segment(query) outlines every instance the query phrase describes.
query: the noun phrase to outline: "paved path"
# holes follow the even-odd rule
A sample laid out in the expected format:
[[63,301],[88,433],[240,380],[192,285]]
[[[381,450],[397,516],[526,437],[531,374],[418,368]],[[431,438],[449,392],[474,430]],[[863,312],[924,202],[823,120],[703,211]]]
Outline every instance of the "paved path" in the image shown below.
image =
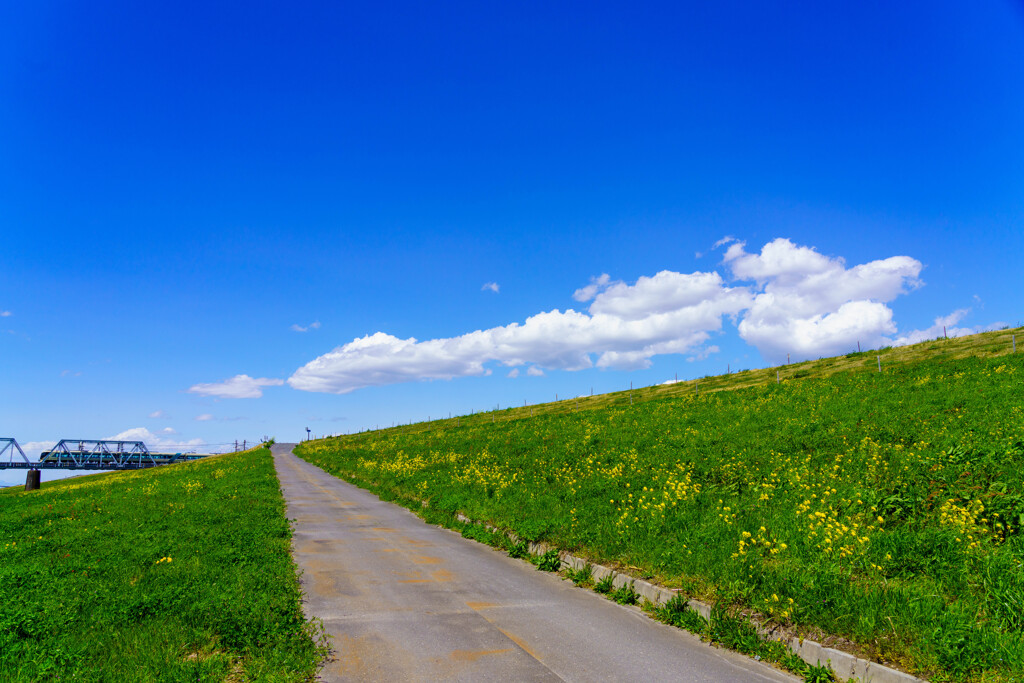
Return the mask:
[[275,444],[273,451],[290,518],[294,520],[294,557],[302,570],[306,615],[319,617],[333,638],[334,658],[321,671],[322,680],[429,681],[692,681],[696,682],[795,681],[791,676],[748,658],[704,644],[688,633],[654,622],[635,609],[620,606],[557,577],[450,531],[427,524],[408,511],[334,477],[291,454],[292,444]]

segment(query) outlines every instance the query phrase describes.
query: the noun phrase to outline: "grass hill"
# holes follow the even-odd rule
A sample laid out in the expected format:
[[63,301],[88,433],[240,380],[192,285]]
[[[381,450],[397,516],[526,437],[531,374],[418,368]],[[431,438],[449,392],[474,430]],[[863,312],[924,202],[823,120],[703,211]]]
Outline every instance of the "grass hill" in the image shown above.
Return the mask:
[[289,552],[291,533],[269,450],[260,449],[200,461],[132,472],[115,472],[46,483],[37,492],[6,490],[0,494],[0,680],[151,681],[241,680],[294,681],[311,680],[322,652],[315,641],[316,632],[302,616],[298,580]]
[[1016,329],[727,375],[308,442],[297,451],[306,459],[352,482],[410,501],[428,501],[430,511],[465,514],[533,540],[542,540],[596,561],[613,564],[722,606],[754,612],[803,633],[843,638],[851,650],[938,681],[1021,681],[1024,665],[1024,353],[1011,353]]

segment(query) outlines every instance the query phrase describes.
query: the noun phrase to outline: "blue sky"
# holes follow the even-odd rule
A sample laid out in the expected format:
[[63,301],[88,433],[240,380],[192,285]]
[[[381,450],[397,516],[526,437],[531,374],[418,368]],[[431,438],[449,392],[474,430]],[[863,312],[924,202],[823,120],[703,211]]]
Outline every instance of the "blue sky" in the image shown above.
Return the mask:
[[0,13],[0,434],[38,447],[55,439],[141,435],[156,446],[215,449],[236,439],[337,432],[565,396],[775,364],[783,353],[808,357],[934,335],[938,319],[959,332],[1021,322],[1020,269],[1024,252],[1024,9],[1016,2],[859,3],[838,8],[746,3],[515,4],[329,3],[6,3]]

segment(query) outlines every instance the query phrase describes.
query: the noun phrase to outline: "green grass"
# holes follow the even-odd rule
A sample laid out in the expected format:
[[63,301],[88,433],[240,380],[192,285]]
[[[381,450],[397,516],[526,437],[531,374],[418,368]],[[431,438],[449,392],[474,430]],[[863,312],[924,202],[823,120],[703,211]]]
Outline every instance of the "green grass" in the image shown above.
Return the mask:
[[418,508],[420,499],[429,501],[429,515],[462,513],[530,540],[541,540],[595,561],[617,566],[729,610],[751,612],[816,639],[841,639],[840,646],[940,681],[1007,681],[1024,679],[1024,354],[1010,355],[1010,330],[967,338],[934,341],[881,353],[883,372],[878,373],[875,351],[787,367],[777,385],[774,369],[701,380],[699,392],[676,385],[635,391],[632,406],[618,394],[542,407],[506,411],[302,444],[297,453],[332,473]]
[[321,654],[319,630],[303,620],[296,572],[290,557],[290,531],[269,451],[264,449],[142,471],[89,476],[47,484],[35,492],[4,491],[0,496],[0,679],[7,681],[69,680],[82,681],[173,681],[224,680],[297,681],[311,679]]
[[662,606],[655,606],[645,602],[643,608],[650,616],[663,622],[684,629],[706,640],[774,664],[803,678],[806,683],[822,683],[835,680],[834,674],[826,664],[814,666],[807,663],[789,649],[783,641],[761,636],[753,625],[744,617],[719,608],[713,609],[708,620],[689,607],[682,597],[676,596]]

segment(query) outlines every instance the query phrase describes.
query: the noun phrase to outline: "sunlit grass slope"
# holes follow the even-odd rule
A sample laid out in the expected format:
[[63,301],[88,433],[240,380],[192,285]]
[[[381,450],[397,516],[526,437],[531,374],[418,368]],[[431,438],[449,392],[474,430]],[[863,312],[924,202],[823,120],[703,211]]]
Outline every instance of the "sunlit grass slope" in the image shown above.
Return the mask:
[[48,483],[36,492],[5,491],[0,497],[0,680],[150,681],[243,680],[290,681],[310,679],[318,657],[313,630],[304,620],[300,606],[300,591],[290,555],[290,531],[269,450],[258,450],[196,462],[134,472],[114,473]]
[[457,511],[533,539],[541,539],[599,561],[615,563],[701,598],[748,609],[818,637],[823,633],[855,640],[860,653],[941,680],[1022,680],[1024,657],[1024,353],[1010,354],[1010,331],[937,341],[883,353],[881,374],[875,352],[784,368],[778,385],[773,371],[762,371],[760,385],[732,376],[702,380],[700,391],[678,392],[678,384],[635,392],[633,406],[615,396],[595,397],[591,408],[558,413],[564,406],[505,414],[433,423],[302,444],[298,453],[328,471],[391,495],[428,500],[431,510]]

